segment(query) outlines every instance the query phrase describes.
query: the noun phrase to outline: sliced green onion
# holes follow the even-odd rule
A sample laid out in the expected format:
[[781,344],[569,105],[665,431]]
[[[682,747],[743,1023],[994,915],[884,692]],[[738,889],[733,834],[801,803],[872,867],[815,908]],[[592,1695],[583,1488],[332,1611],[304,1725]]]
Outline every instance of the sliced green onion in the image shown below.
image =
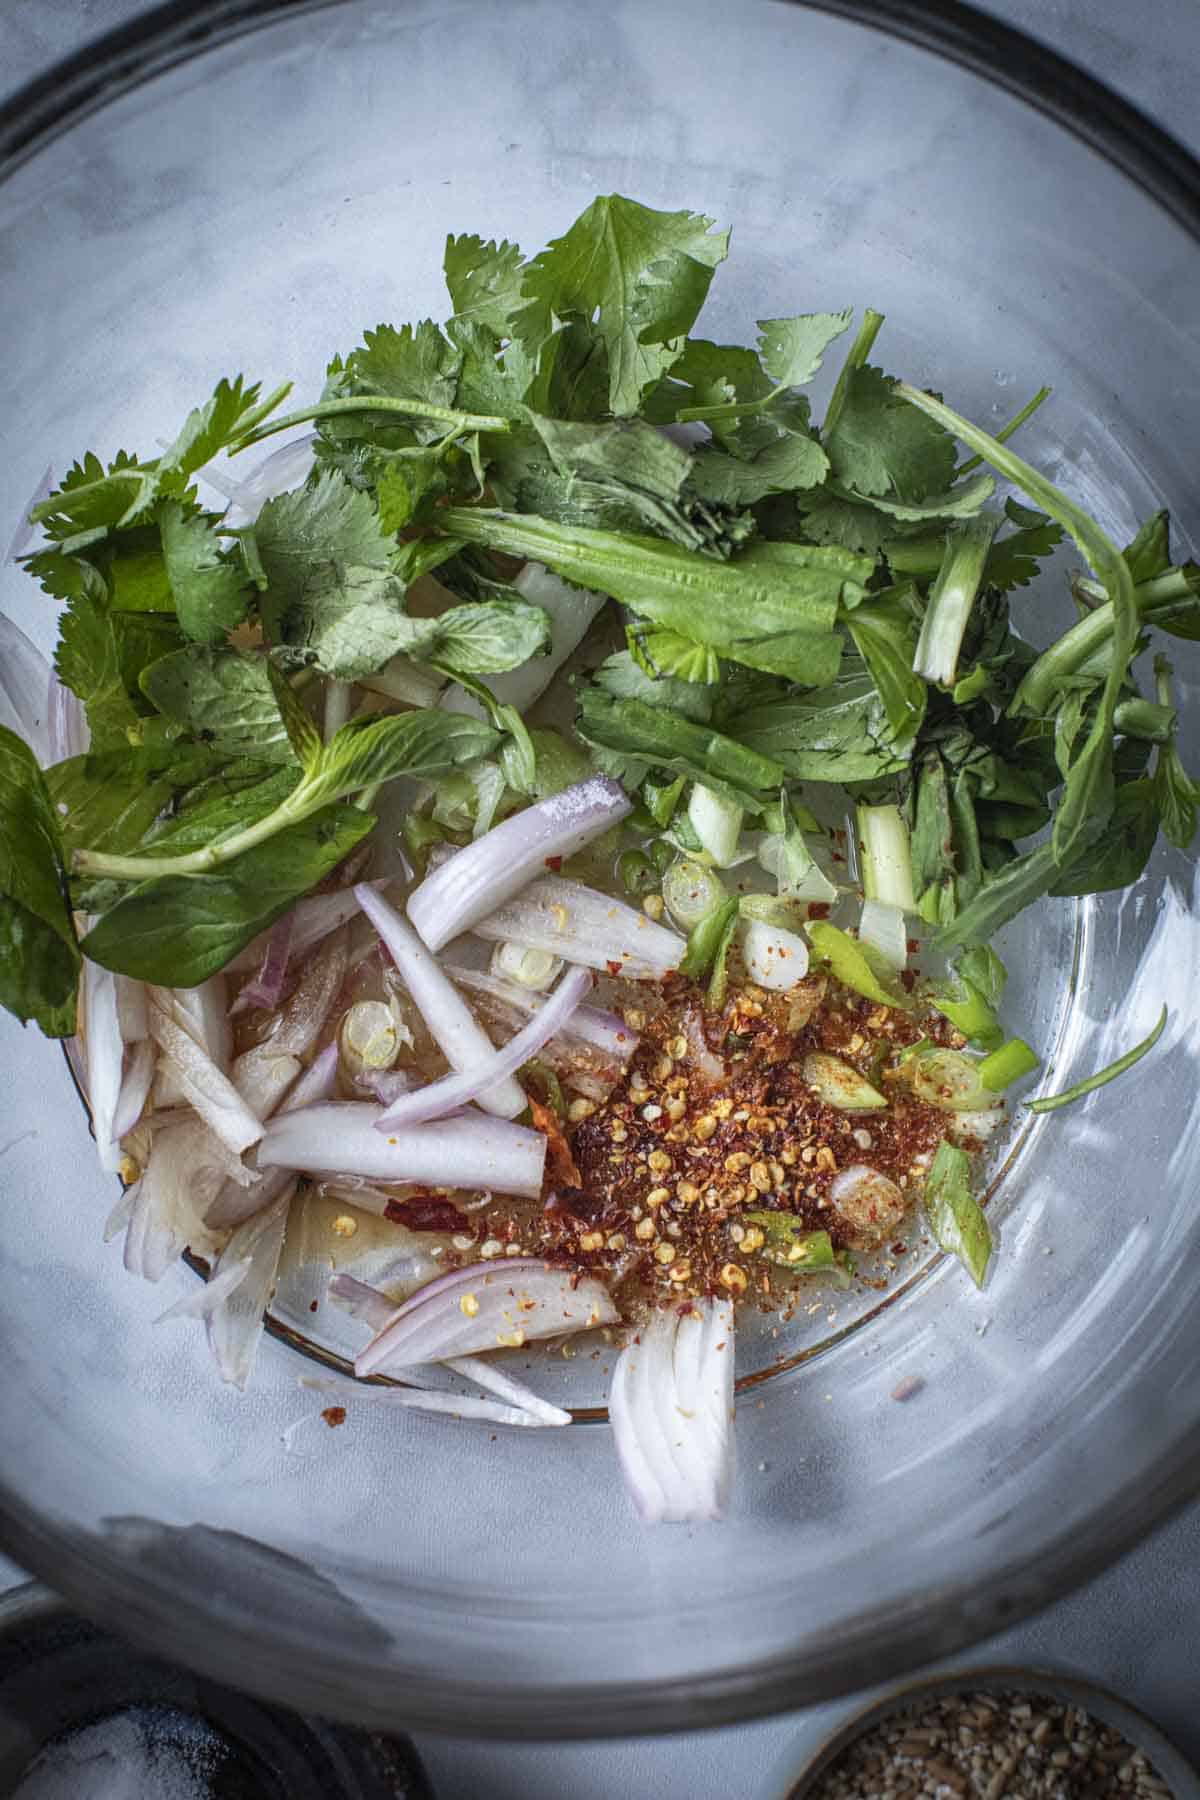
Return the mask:
[[663,899],[672,919],[681,930],[690,932],[724,904],[728,897],[720,878],[709,868],[691,859],[680,859],[669,868],[662,882]]
[[685,953],[680,963],[680,972],[689,978],[698,979],[709,972],[723,946],[727,947],[729,936],[738,913],[737,897],[730,897],[706,913],[691,929]]
[[659,829],[665,829],[672,821],[685,785],[685,777],[680,776],[668,784],[660,783],[649,777],[642,783],[641,800],[654,823]]
[[353,1075],[368,1071],[381,1071],[389,1069],[394,1065],[407,1032],[402,1033],[398,1026],[396,1011],[387,1003],[376,999],[356,1003],[346,1012],[339,1029],[339,1050],[343,1063]]
[[617,871],[625,892],[631,895],[641,895],[649,892],[658,885],[658,873],[650,859],[643,851],[630,849],[624,852],[618,860]]
[[912,1011],[914,1003],[895,982],[887,968],[867,946],[863,946],[839,928],[822,921],[810,921],[805,929],[816,957],[827,965],[835,978],[854,991],[880,1004],[906,1011]]
[[925,1053],[911,1062],[909,1076],[913,1090],[925,1102],[940,1109],[954,1112],[979,1110],[989,1105],[989,1091],[983,1087],[980,1075],[981,1064],[958,1051],[938,1048]]
[[432,819],[410,811],[403,822],[401,833],[406,851],[418,872],[424,873],[430,848],[435,844],[445,842],[447,834],[444,828]]
[[925,1184],[924,1207],[939,1248],[960,1258],[978,1287],[983,1285],[992,1249],[991,1233],[985,1215],[969,1188],[970,1160],[966,1152],[943,1140],[938,1147]]
[[865,898],[897,907],[904,911],[916,911],[917,904],[913,888],[911,853],[908,828],[897,806],[890,804],[875,806],[860,804],[857,809],[857,822],[860,841]]
[[1158,1019],[1150,1032],[1139,1044],[1095,1074],[1081,1081],[1058,1095],[1047,1096],[1025,1103],[1031,1111],[1040,1113],[1056,1110],[1070,1104],[1112,1081],[1140,1061],[1157,1042],[1165,1026],[1168,1010],[1165,1003]]
[[785,931],[799,931],[807,923],[807,906],[803,903],[784,895],[751,894],[740,897],[739,908],[742,918],[758,921]]
[[664,838],[658,838],[650,845],[647,853],[654,868],[660,876],[665,873],[675,858],[676,853],[673,846]]
[[981,513],[975,518],[954,522],[947,531],[943,558],[930,592],[913,662],[914,672],[928,682],[950,687],[956,680],[958,659],[965,631],[982,582],[988,553],[999,519],[995,513]]
[[810,1052],[802,1060],[802,1073],[805,1081],[824,1103],[840,1111],[853,1112],[877,1111],[887,1108],[887,1098],[851,1066],[835,1056],[822,1052]]
[[907,966],[908,946],[907,930],[904,913],[897,907],[884,902],[868,899],[863,902],[858,928],[859,944],[877,953],[890,968],[898,972]]
[[729,867],[737,857],[744,814],[743,808],[701,784],[695,784],[690,795],[687,816],[701,846],[719,867]]
[[927,996],[933,1007],[973,1044],[989,1051],[999,1048],[1004,1039],[1003,1029],[993,1008],[976,985],[960,975],[956,988],[934,991]]
[[563,960],[549,951],[529,947],[515,942],[508,941],[498,944],[492,956],[491,969],[493,974],[533,991],[544,991],[551,986],[563,967]]
[[978,1064],[979,1079],[984,1087],[993,1092],[1000,1092],[1038,1067],[1040,1060],[1028,1044],[1020,1038],[1012,1038]]
[[706,1001],[707,1009],[718,1012],[725,1004],[728,977],[727,970],[728,953],[732,944],[739,917],[736,899],[729,903],[723,911],[724,923],[716,945]]

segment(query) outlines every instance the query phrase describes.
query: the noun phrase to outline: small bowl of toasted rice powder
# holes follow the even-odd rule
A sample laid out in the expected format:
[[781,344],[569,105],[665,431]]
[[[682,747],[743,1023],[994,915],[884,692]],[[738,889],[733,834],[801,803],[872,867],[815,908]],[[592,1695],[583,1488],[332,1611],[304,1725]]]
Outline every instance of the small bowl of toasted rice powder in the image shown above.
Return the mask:
[[837,1729],[787,1787],[785,1800],[1200,1800],[1200,1777],[1151,1721],[1111,1693],[1073,1676],[1045,1669],[984,1668],[903,1686],[882,1697]]

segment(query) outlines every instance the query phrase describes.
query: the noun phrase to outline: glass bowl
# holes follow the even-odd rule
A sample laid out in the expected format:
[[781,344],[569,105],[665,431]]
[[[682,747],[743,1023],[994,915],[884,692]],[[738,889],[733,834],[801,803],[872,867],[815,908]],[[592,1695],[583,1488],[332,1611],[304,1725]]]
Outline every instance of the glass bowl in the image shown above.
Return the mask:
[[[181,1267],[156,1290],[128,1279],[100,1231],[113,1196],[94,1164],[86,1122],[56,1048],[0,1020],[4,1256],[0,1261],[0,1543],[85,1609],[183,1663],[301,1709],[363,1722],[529,1737],[683,1728],[814,1702],[879,1680],[993,1632],[1096,1571],[1194,1491],[1200,1441],[1191,1260],[1199,1248],[1194,994],[1200,971],[1192,863],[1167,851],[1124,898],[1045,904],[1006,935],[1011,1022],[1041,1047],[1054,1086],[1075,1080],[1144,1035],[1165,999],[1173,1015],[1155,1056],[1086,1107],[1021,1128],[995,1176],[997,1259],[985,1292],[928,1255],[830,1320],[823,1306],[784,1346],[747,1342],[738,1423],[740,1493],[720,1527],[640,1529],[625,1502],[602,1409],[604,1350],[562,1366],[557,1387],[589,1417],[568,1432],[514,1433],[363,1405],[334,1431],[296,1384],[305,1367],[288,1341],[267,1341],[247,1396],[219,1386],[194,1327],[152,1325],[193,1277]],[[0,111],[0,289],[13,398],[0,423],[0,518],[15,524],[46,471],[80,452],[149,444],[223,375],[238,370],[316,391],[328,356],[377,321],[440,313],[443,236],[466,229],[540,246],[600,191],[702,210],[734,226],[734,255],[716,281],[704,327],[719,339],[748,340],[756,317],[871,303],[889,315],[879,358],[989,424],[1047,380],[1056,387],[1021,446],[1120,538],[1162,503],[1177,511],[1176,556],[1197,550],[1200,171],[1153,127],[1064,63],[977,13],[908,0],[827,6],[356,0],[316,7],[259,3],[164,7],[43,80]],[[55,637],[54,607],[11,561],[0,570],[0,603],[45,648]],[[1070,617],[1060,570],[1018,603],[1034,637]],[[1196,660],[1173,644],[1185,701],[1195,698]]]

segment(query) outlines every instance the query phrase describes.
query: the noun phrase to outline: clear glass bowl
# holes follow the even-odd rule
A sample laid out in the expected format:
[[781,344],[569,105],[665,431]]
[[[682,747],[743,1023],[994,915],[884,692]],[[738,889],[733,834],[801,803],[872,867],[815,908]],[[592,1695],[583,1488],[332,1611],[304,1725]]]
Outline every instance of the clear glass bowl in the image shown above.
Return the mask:
[[[187,1663],[300,1708],[365,1721],[528,1737],[693,1726],[828,1698],[984,1636],[1095,1571],[1195,1489],[1200,1417],[1191,1257],[1200,1249],[1194,1003],[1200,958],[1190,861],[1167,853],[1125,899],[1047,904],[1010,934],[1011,1021],[1043,1047],[1055,1085],[1075,1079],[1142,1035],[1166,998],[1173,1016],[1155,1058],[1083,1110],[1041,1120],[1014,1144],[993,1198],[1000,1248],[984,1294],[941,1262],[783,1346],[790,1365],[744,1390],[738,1416],[740,1497],[720,1528],[640,1530],[630,1518],[604,1422],[533,1435],[363,1407],[332,1431],[297,1387],[296,1351],[268,1341],[247,1397],[218,1385],[194,1328],[151,1324],[191,1277],[181,1269],[154,1290],[129,1279],[99,1233],[111,1196],[58,1050],[0,1021],[4,1252],[0,1267],[0,1542],[79,1605]],[[907,0],[821,7],[360,1],[334,6],[168,6],[0,112],[0,292],[12,398],[0,421],[0,518],[15,523],[44,473],[82,450],[148,445],[225,372],[318,387],[327,355],[376,321],[439,314],[444,233],[470,229],[540,246],[600,191],[705,210],[735,230],[705,321],[714,336],[746,341],[757,317],[856,303],[888,312],[880,359],[984,422],[999,420],[1045,379],[1056,386],[1021,445],[1120,537],[1160,503],[1178,511],[1177,555],[1196,550],[1200,174],[1183,153],[1081,75],[975,13]],[[11,562],[0,569],[0,604],[48,648],[54,608]],[[1053,578],[1018,602],[1034,637],[1067,615],[1064,585]],[[578,1361],[562,1389],[582,1405],[602,1393],[602,1364]],[[1175,644],[1186,699],[1195,701],[1196,660]],[[742,1373],[763,1373],[767,1346],[749,1347]]]

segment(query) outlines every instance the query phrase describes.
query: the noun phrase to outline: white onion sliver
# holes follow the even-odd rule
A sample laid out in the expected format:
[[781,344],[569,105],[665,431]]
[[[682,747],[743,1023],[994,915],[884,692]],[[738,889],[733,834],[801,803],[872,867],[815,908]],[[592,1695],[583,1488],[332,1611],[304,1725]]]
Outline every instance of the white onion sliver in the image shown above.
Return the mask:
[[621,1465],[634,1505],[645,1522],[692,1522],[723,1517],[730,1496],[733,1462],[734,1317],[730,1301],[709,1299],[695,1302],[686,1314],[659,1310],[620,1354],[609,1394],[609,1409]]
[[[364,884],[355,889],[360,905],[382,938],[416,1006],[453,1069],[465,1074],[490,1061],[496,1049],[469,1007],[406,920],[384,898]],[[479,1105],[501,1118],[512,1119],[525,1109],[526,1096],[510,1076],[481,1091],[476,1097]]]
[[252,1047],[235,1059],[231,1074],[233,1085],[253,1114],[264,1121],[274,1113],[297,1078],[301,1068],[300,1059],[287,1053],[277,1053],[270,1042]]
[[85,753],[90,745],[91,735],[84,708],[78,697],[59,680],[57,673],[51,670],[47,711],[48,716],[49,758],[51,764]]
[[155,1325],[176,1319],[195,1317],[206,1318],[232,1294],[244,1281],[249,1271],[249,1261],[237,1261],[213,1272],[203,1286],[191,1289],[185,1296],[169,1307],[154,1320]]
[[[546,1401],[524,1384],[476,1355],[446,1358],[443,1365],[502,1399],[532,1413],[546,1424],[565,1425],[572,1423],[571,1414]],[[347,1274],[337,1274],[328,1283],[327,1293],[338,1304],[377,1333],[387,1328],[400,1308],[378,1289]]]
[[[234,1181],[227,1183],[206,1212],[206,1223],[215,1230],[238,1225],[276,1200],[291,1180],[291,1170],[273,1167],[254,1187],[246,1188]],[[282,1104],[281,1111],[297,1110],[331,1098],[336,1085],[338,1058],[336,1046],[330,1044],[299,1078]]]
[[[340,889],[303,898],[291,909],[292,931],[290,959],[296,961],[333,931],[353,918],[360,910],[353,884]],[[257,970],[263,959],[272,932],[268,931],[260,934],[226,965],[225,974],[239,974]],[[381,890],[388,885],[388,878],[367,883],[372,889]]]
[[223,975],[219,974],[192,988],[171,989],[151,985],[146,989],[149,1006],[156,1006],[191,1036],[224,1073],[228,1073],[232,1054],[233,1037],[227,1014],[227,993]]
[[241,1166],[201,1119],[192,1116],[155,1133],[145,1172],[127,1193],[132,1205],[123,1253],[127,1270],[155,1282],[190,1243],[193,1249],[206,1249],[211,1242],[203,1222],[205,1211],[235,1169]]
[[908,949],[908,934],[904,912],[897,906],[869,899],[863,901],[858,930],[859,941],[875,950],[893,970],[899,971],[907,967]]
[[263,1123],[247,1107],[237,1090],[207,1053],[183,1028],[154,1004],[152,995],[150,1021],[152,1033],[170,1064],[172,1072],[189,1102],[226,1146],[238,1155],[263,1136]]
[[455,1108],[476,1100],[480,1091],[493,1086],[495,1082],[516,1072],[539,1053],[548,1040],[563,1028],[591,985],[592,977],[587,970],[576,968],[569,970],[535,1016],[502,1049],[494,1051],[490,1060],[467,1073],[458,1073],[437,1079],[422,1088],[399,1095],[376,1124],[382,1133],[404,1124],[416,1124],[445,1115]]
[[240,1224],[213,1266],[212,1278],[219,1278],[227,1268],[244,1265],[242,1280],[207,1317],[208,1342],[223,1380],[243,1390],[248,1383],[262,1335],[264,1316],[275,1285],[295,1185],[293,1181],[269,1208]]
[[545,876],[535,880],[488,917],[478,919],[472,928],[474,935],[491,942],[509,940],[533,948],[547,950],[569,962],[609,973],[619,964],[621,973],[635,979],[656,979],[679,966],[686,948],[684,940],[640,911],[607,894],[563,877]]
[[269,1123],[257,1153],[259,1167],[280,1166],[317,1173],[350,1173],[385,1182],[407,1181],[467,1188],[477,1187],[532,1198],[540,1196],[547,1144],[543,1134],[505,1121],[472,1115],[384,1135],[374,1128],[383,1108],[364,1102],[333,1102],[277,1114]]
[[147,1038],[149,1032],[147,991],[144,983],[124,975],[117,975],[117,993],[118,1009],[122,1037],[127,1045],[135,1044]]
[[[560,1034],[565,1038],[585,1042],[607,1053],[620,1062],[629,1061],[638,1046],[641,1037],[615,1013],[589,1005],[579,1005]],[[543,1001],[541,996],[495,975],[443,962],[444,972],[459,986],[491,997],[532,1018]]]
[[112,1129],[114,1138],[118,1143],[137,1125],[146,1106],[154,1079],[157,1057],[157,1049],[153,1039],[143,1038],[134,1045],[122,1083],[114,1112]]
[[392,1386],[368,1386],[316,1377],[301,1377],[301,1385],[315,1391],[336,1396],[341,1400],[356,1401],[367,1399],[401,1408],[529,1428],[541,1428],[548,1422],[526,1410],[473,1396],[461,1396],[448,1393],[443,1390]]
[[287,912],[270,928],[262,962],[256,974],[241,989],[231,1009],[231,1016],[253,1007],[271,1011],[279,1007],[287,977],[296,912],[292,909]]
[[41,652],[11,618],[0,612],[0,723],[12,730],[28,744],[39,764],[44,768],[55,761],[49,718],[51,667]]
[[116,1172],[120,1168],[121,1155],[115,1121],[122,1086],[124,1045],[120,1030],[116,978],[111,972],[87,959],[83,972],[83,1008],[88,1102],[101,1166],[107,1172]]
[[768,990],[784,992],[791,988],[807,974],[809,963],[809,949],[805,940],[796,933],[772,925],[761,919],[750,918],[742,921],[740,935],[742,953],[747,973],[753,982]]
[[600,774],[532,805],[498,825],[428,875],[408,899],[408,914],[420,936],[433,952],[492,913],[545,868],[547,860],[575,853],[629,814],[633,806],[619,784]]
[[[412,1364],[435,1362],[499,1347],[518,1347],[527,1341],[612,1323],[620,1316],[607,1290],[594,1278],[575,1279],[569,1272],[552,1268],[534,1259],[516,1259],[494,1267],[481,1263],[451,1272],[413,1295],[356,1359],[356,1373],[361,1377],[385,1369],[391,1372]],[[476,1311],[465,1313],[460,1303],[468,1294],[476,1301]]]

